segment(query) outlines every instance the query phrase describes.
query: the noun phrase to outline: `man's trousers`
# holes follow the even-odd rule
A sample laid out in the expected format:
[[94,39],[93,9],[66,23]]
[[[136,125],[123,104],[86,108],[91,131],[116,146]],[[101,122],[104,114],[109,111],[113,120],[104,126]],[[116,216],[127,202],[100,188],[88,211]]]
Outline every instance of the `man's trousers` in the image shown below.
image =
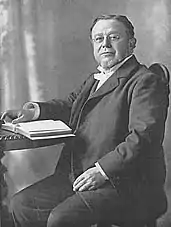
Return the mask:
[[16,227],[72,227],[89,226],[96,223],[100,221],[107,222],[111,220],[113,223],[113,220],[117,222],[122,220],[124,214],[131,206],[130,200],[119,194],[115,188],[108,182],[102,187],[96,190],[81,192],[73,192],[71,183],[68,179],[63,176],[52,176],[36,184],[25,189],[14,196],[11,201],[11,208],[15,223]]

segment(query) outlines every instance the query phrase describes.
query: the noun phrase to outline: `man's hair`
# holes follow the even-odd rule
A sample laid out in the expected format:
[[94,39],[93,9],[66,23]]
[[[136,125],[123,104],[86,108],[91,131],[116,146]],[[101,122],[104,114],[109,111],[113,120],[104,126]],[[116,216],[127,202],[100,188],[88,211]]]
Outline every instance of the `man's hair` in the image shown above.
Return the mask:
[[92,32],[93,28],[98,21],[103,20],[116,20],[123,23],[127,30],[127,31],[129,38],[133,38],[134,36],[134,27],[130,21],[126,16],[122,15],[114,15],[110,14],[108,15],[101,15],[96,18],[95,19],[92,24],[91,28],[90,29],[90,38],[92,38]]

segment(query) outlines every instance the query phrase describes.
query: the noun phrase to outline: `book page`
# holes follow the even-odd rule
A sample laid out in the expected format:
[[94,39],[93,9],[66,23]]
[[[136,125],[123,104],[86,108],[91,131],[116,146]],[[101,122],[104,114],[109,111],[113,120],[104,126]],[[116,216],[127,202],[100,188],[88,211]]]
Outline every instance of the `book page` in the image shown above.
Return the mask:
[[7,130],[14,132],[16,131],[16,125],[12,123],[8,122],[6,122],[6,123],[1,125],[1,128]]
[[32,133],[36,132],[51,131],[71,131],[71,130],[66,124],[59,120],[58,121],[50,120],[45,120],[41,121],[37,121],[27,122],[17,124],[17,127],[21,128],[22,130]]

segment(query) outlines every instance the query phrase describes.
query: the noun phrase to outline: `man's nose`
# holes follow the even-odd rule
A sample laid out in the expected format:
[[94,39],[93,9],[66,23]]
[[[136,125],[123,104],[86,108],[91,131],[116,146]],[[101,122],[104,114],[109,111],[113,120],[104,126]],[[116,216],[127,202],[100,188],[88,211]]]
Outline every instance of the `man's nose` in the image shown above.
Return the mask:
[[111,43],[109,37],[107,36],[105,36],[102,44],[103,47],[111,47]]

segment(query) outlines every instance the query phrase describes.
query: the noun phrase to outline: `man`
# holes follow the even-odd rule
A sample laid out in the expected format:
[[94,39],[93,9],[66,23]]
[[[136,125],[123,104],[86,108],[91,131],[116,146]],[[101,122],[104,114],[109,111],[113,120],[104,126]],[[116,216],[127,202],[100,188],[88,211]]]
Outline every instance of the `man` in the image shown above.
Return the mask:
[[94,52],[94,56],[98,64],[98,73],[91,74],[84,83],[64,100],[55,99],[47,102],[26,103],[21,111],[8,111],[3,115],[3,119],[8,118],[13,119],[14,123],[39,119],[61,119],[71,126],[76,136],[73,140],[64,147],[60,160],[54,175],[30,187],[15,195],[11,202],[11,207],[16,226],[43,226],[52,227],[68,227],[87,226],[100,222],[106,223],[108,221],[115,224],[127,221],[135,222],[149,220],[158,217],[166,211],[167,204],[163,187],[165,180],[165,164],[162,146],[168,105],[168,91],[161,77],[154,74],[138,62],[133,54],[136,43],[133,26],[126,16],[118,15],[102,15],[95,20],[90,30],[90,36]]

